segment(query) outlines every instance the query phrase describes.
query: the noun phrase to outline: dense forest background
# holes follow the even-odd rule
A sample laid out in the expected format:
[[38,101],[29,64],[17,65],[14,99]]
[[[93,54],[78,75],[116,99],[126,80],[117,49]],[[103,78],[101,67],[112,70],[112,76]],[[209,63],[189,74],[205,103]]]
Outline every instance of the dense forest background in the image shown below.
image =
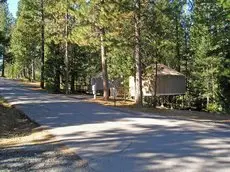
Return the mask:
[[25,78],[31,81],[41,81],[41,87],[53,90],[55,92],[60,92],[62,88],[68,93],[85,86],[89,85],[90,78],[102,70],[104,82],[104,98],[108,100],[108,79],[124,77],[124,89],[128,92],[128,76],[136,76],[136,100],[137,105],[142,105],[141,80],[146,71],[146,67],[156,62],[164,64],[184,74],[187,81],[187,91],[183,99],[185,106],[203,110],[228,112],[230,108],[230,2],[226,0],[87,0],[19,0],[17,19],[14,19],[9,12],[6,0],[0,0],[0,56],[3,60],[1,65],[2,75],[11,78]]

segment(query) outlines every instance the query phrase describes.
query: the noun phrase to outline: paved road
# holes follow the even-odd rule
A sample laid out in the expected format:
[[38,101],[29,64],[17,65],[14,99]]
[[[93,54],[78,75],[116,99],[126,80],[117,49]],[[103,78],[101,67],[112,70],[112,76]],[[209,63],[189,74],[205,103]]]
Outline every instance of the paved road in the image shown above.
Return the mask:
[[74,99],[59,95],[48,94],[43,92],[33,91],[24,86],[20,86],[17,82],[6,80],[0,78],[0,95],[4,96],[10,103],[15,105],[24,111],[30,118],[43,125],[49,126],[52,133],[57,136],[59,141],[74,149],[78,155],[89,162],[89,171],[108,172],[119,172],[178,171],[185,171],[192,172],[207,171],[230,172],[230,130],[229,126],[175,119],[173,118],[166,118],[155,115],[143,114],[134,114],[111,109],[100,105],[83,102],[81,97]]

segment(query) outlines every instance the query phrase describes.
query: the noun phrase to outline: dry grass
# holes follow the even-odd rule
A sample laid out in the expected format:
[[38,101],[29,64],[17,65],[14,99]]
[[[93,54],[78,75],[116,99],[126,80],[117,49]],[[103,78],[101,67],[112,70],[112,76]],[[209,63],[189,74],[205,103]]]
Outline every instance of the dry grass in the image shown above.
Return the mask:
[[14,145],[22,145],[26,143],[33,144],[43,142],[51,139],[52,137],[49,133],[44,130],[40,128],[38,124],[32,121],[22,112],[8,104],[1,96],[0,99],[0,148],[4,147],[8,147]]
[[107,106],[111,106],[124,107],[131,107],[135,106],[135,102],[130,100],[118,99],[117,98],[114,103],[114,100],[115,99],[110,99],[107,101],[103,100],[103,98],[101,97],[96,98],[98,99],[89,99],[85,101],[96,103]]
[[173,116],[181,118],[196,120],[203,121],[210,121],[224,123],[230,123],[230,116],[228,115],[216,113],[203,112],[195,111],[183,110],[169,109],[159,108],[161,107],[155,108],[143,108],[139,109],[135,107],[134,107],[129,108],[129,109],[142,112],[152,113],[163,116]]
[[45,131],[40,131],[38,132],[32,132],[28,135],[22,136],[17,136],[8,138],[4,138],[0,140],[0,148],[6,148],[14,146],[32,145],[41,144],[47,143],[52,141],[52,138],[55,138],[47,132]]
[[[140,112],[151,113],[162,116],[178,117],[181,118],[194,120],[205,121],[211,121],[223,123],[230,123],[230,115],[223,114],[217,113],[212,113],[195,111],[183,110],[177,110],[173,109],[173,110],[165,108],[158,107],[156,108],[145,107],[141,108],[137,108],[135,105],[134,101],[128,100],[124,101],[123,99],[117,99],[116,102],[116,107],[122,108],[133,111]],[[86,101],[96,103],[107,106],[113,106],[114,108],[114,100],[112,99],[107,100],[109,101],[104,101],[103,98],[100,97],[95,100],[96,99],[90,99]]]
[[28,118],[21,112],[15,108],[11,106],[5,102],[3,104],[1,101],[0,106],[0,138],[6,138],[18,136],[27,135],[33,130],[31,129],[38,127],[38,124],[35,123]]
[[40,88],[40,82],[32,82],[23,80],[19,82],[23,83],[22,84],[31,87],[29,89],[37,91],[35,90],[38,90],[40,91],[44,89]]
[[11,106],[1,97],[0,98],[0,149],[8,148],[17,146],[34,145],[53,145],[61,154],[66,155],[75,155],[76,152],[57,141],[54,135],[50,134],[47,129],[47,127],[41,127],[37,124],[29,119],[24,113],[15,108]]
[[29,87],[28,89],[35,90],[39,90],[39,91],[44,89],[40,88],[40,82],[36,81],[32,81],[34,82],[27,80],[29,79],[11,79],[18,82],[26,86],[30,86]]

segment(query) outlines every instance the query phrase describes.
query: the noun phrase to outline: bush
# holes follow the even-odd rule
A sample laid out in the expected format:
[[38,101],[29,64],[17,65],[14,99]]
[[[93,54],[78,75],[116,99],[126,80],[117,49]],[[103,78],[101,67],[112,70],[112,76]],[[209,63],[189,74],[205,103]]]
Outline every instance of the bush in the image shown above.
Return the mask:
[[220,111],[220,106],[216,103],[211,103],[207,106],[207,110],[210,112],[215,112]]

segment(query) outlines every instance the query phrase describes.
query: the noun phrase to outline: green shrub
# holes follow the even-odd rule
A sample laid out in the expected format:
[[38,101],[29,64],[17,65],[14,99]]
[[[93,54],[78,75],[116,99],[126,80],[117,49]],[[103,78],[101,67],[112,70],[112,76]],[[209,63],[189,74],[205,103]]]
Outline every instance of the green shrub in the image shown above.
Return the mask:
[[211,103],[207,106],[207,110],[210,112],[215,112],[220,111],[220,106],[216,103]]

